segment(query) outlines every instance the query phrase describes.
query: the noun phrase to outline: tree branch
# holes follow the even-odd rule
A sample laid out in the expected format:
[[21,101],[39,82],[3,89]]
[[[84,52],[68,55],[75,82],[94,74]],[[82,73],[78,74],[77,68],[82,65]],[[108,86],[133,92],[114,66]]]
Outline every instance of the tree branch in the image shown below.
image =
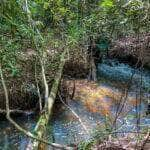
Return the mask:
[[84,124],[82,120],[76,112],[69,106],[64,102],[60,94],[58,94],[59,96],[60,101],[70,110],[79,121],[81,124],[86,133],[89,135],[89,132],[87,128]]

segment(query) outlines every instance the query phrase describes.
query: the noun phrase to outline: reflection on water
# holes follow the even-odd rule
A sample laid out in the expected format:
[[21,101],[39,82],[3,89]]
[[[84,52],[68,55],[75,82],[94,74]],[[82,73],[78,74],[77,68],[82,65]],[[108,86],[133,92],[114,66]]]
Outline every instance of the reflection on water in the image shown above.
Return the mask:
[[[150,118],[145,115],[146,107],[145,103],[143,102],[139,106],[139,97],[136,97],[136,94],[134,90],[129,91],[128,95],[125,102],[125,104],[123,100],[125,99],[126,95],[122,93],[122,88],[120,86],[122,82],[120,79],[122,77],[124,82],[128,77],[129,72],[131,72],[130,67],[122,65],[124,69],[120,69],[114,65],[108,66],[107,64],[103,65],[102,63],[101,69],[104,71],[102,72],[107,79],[99,82],[100,83],[89,82],[86,80],[76,80],[76,89],[75,94],[73,100],[68,100],[68,104],[78,115],[84,124],[90,132],[97,127],[96,126],[106,122],[106,119],[109,118],[109,123],[113,123],[116,116],[116,112],[118,111],[118,106],[120,105],[120,101],[122,98],[122,104],[124,103],[124,106],[118,117],[117,116],[116,127],[118,132],[125,132],[132,131],[132,132],[137,130],[137,124],[136,126],[137,121],[136,116],[137,116],[137,112],[141,114],[140,117],[140,125],[141,129],[149,127],[150,123]],[[73,115],[71,111],[66,108],[63,104],[61,106],[60,104],[55,107],[54,114],[51,121],[52,125],[53,138],[54,142],[62,144],[67,144],[78,143],[83,140],[87,140],[92,137],[87,134],[77,118]],[[11,126],[8,121],[0,121],[0,149],[8,148],[9,149],[17,149],[21,150],[24,149],[28,141],[27,137],[24,136]],[[22,126],[31,130],[34,129],[36,122],[38,117],[32,115],[26,116],[18,117],[16,121]],[[114,77],[116,81],[114,85],[110,82],[109,77]],[[149,97],[149,93],[146,91],[143,95],[145,99]],[[145,79],[146,85],[150,83],[147,75]],[[72,81],[68,81],[68,86],[72,86]],[[48,137],[51,133],[48,129],[47,133]],[[119,73],[118,68],[120,71]]]
[[[2,150],[6,149],[17,150],[15,149],[23,150],[28,141],[28,138],[27,137],[23,135],[10,124],[7,120],[2,120],[4,121],[0,121],[0,149]],[[23,127],[31,131],[33,128],[34,130],[36,120],[35,117],[36,116],[32,116],[28,115],[30,116],[23,116],[17,117],[17,120],[15,117],[16,122],[20,124]]]

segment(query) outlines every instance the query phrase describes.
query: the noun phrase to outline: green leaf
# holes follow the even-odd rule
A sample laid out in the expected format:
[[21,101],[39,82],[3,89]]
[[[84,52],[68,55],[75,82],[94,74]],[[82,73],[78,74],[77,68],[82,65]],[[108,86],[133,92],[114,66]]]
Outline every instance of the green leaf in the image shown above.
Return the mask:
[[48,2],[44,2],[44,7],[45,11],[47,8],[48,10],[49,4]]
[[111,7],[113,7],[113,1],[111,0],[104,0],[101,4],[101,6],[106,8]]

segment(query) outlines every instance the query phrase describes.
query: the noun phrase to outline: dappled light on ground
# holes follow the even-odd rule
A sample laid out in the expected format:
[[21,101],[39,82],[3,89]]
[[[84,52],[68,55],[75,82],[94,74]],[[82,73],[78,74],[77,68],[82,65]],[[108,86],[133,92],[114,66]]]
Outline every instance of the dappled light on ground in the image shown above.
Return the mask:
[[[110,117],[112,117],[112,108],[115,104],[117,105],[121,105],[118,103],[122,103],[125,102],[125,105],[135,106],[138,102],[135,97],[128,96],[124,91],[124,93],[118,90],[111,89],[111,87],[104,86],[102,85],[98,85],[98,84],[91,81],[83,80],[76,80],[75,83],[75,89],[74,100],[78,100],[82,102],[88,109],[90,111],[96,113],[96,112],[101,114],[103,115],[107,115]],[[73,81],[66,81],[71,90],[71,88],[73,85]]]

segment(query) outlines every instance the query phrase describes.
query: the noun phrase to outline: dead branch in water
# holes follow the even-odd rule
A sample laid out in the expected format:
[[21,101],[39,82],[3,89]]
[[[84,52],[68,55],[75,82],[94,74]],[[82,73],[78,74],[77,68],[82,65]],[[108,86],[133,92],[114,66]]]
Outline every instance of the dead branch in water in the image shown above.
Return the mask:
[[68,105],[64,102],[59,92],[58,96],[59,94],[59,98],[62,103],[70,110],[79,121],[86,133],[89,134],[89,132],[87,128],[84,124],[82,120],[76,112]]

